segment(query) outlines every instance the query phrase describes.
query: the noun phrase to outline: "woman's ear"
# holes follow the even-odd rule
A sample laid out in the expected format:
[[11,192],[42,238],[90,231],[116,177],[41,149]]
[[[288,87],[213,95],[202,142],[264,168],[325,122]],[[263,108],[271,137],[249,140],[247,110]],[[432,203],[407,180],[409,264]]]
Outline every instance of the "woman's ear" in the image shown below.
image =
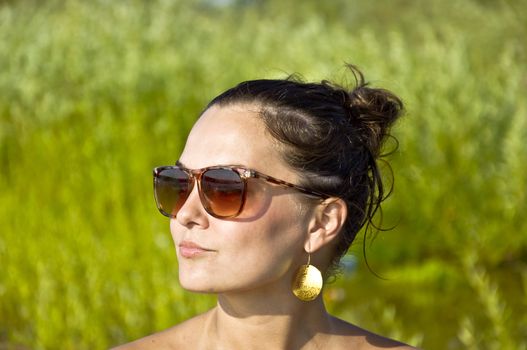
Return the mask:
[[342,199],[333,197],[325,200],[322,203],[318,204],[313,213],[308,226],[308,236],[304,248],[307,252],[312,253],[325,246],[336,239],[345,222],[347,215],[347,205]]

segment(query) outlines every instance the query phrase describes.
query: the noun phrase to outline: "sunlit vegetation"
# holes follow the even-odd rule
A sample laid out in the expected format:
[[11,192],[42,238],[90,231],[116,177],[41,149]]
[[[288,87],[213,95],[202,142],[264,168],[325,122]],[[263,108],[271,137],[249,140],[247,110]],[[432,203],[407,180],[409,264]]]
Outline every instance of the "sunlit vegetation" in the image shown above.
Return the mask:
[[168,327],[214,305],[214,297],[190,295],[178,286],[176,259],[166,219],[157,213],[153,201],[151,172],[153,167],[175,162],[191,125],[209,99],[238,81],[260,77],[284,77],[297,71],[309,80],[333,79],[351,81],[343,67],[345,61],[359,65],[372,85],[392,89],[404,99],[408,112],[393,132],[401,144],[390,159],[395,175],[394,193],[384,206],[384,226],[395,228],[366,241],[367,259],[373,270],[387,280],[376,278],[364,264],[361,237],[349,252],[353,255],[339,279],[327,287],[324,295],[332,312],[367,329],[428,349],[527,349],[527,100],[526,1],[393,0],[373,1],[134,1],[0,1],[0,349],[104,349]]

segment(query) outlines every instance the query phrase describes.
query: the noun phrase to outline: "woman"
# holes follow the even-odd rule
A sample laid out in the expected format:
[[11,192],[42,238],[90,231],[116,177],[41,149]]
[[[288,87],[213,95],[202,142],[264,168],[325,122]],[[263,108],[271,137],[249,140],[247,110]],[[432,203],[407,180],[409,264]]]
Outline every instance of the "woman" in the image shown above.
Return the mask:
[[175,166],[159,167],[154,170],[155,195],[159,211],[170,218],[170,228],[177,252],[180,283],[186,290],[218,294],[217,306],[205,313],[164,331],[123,346],[118,349],[412,349],[403,344],[371,333],[328,314],[320,293],[323,277],[330,275],[362,226],[370,224],[376,210],[385,197],[376,161],[391,125],[401,113],[402,103],[396,96],[385,90],[367,87],[360,71],[349,65],[357,85],[350,91],[325,81],[321,83],[304,83],[296,79],[247,81],[223,93],[211,101],[192,129],[180,158]]

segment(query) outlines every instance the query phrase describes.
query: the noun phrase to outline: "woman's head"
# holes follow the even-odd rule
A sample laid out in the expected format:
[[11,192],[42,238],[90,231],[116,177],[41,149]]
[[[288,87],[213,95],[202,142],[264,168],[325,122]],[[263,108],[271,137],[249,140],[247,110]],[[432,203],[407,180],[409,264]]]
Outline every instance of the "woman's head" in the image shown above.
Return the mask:
[[263,121],[266,131],[273,138],[280,157],[289,167],[295,171],[302,186],[344,200],[347,208],[347,216],[338,238],[333,255],[333,268],[347,250],[361,228],[365,225],[372,225],[373,216],[386,196],[377,162],[384,142],[389,135],[390,127],[401,114],[403,105],[399,98],[387,90],[368,87],[360,71],[352,66],[348,66],[354,76],[356,84],[349,90],[326,81],[319,83],[305,83],[293,77],[283,80],[256,80],[244,82],[226,91],[211,101],[207,108],[239,105],[252,106],[256,117]]
[[[257,80],[244,82],[213,99],[192,129],[177,166],[156,173],[156,198],[163,213],[171,218],[171,231],[178,251],[180,280],[185,288],[198,291],[223,292],[268,285],[274,280],[288,290],[290,279],[299,265],[305,263],[306,252],[315,253],[312,260],[323,269],[336,265],[364,224],[369,224],[385,195],[376,161],[389,129],[401,112],[402,104],[398,98],[385,90],[369,88],[358,71],[351,66],[357,85],[350,91],[328,82],[305,83],[293,78],[282,80]],[[232,199],[235,203],[228,204],[232,209],[207,207]],[[279,184],[265,175],[284,181],[297,187]],[[209,173],[205,169],[222,167],[221,173]]]

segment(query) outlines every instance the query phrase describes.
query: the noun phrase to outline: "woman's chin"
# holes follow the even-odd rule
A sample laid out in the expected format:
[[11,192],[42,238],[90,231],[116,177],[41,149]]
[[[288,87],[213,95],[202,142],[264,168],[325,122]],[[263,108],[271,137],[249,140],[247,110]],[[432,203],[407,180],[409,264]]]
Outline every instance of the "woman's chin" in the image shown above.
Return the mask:
[[179,280],[180,286],[185,290],[190,292],[203,293],[217,293],[221,290],[212,282],[210,278],[193,278],[185,277],[180,275]]

